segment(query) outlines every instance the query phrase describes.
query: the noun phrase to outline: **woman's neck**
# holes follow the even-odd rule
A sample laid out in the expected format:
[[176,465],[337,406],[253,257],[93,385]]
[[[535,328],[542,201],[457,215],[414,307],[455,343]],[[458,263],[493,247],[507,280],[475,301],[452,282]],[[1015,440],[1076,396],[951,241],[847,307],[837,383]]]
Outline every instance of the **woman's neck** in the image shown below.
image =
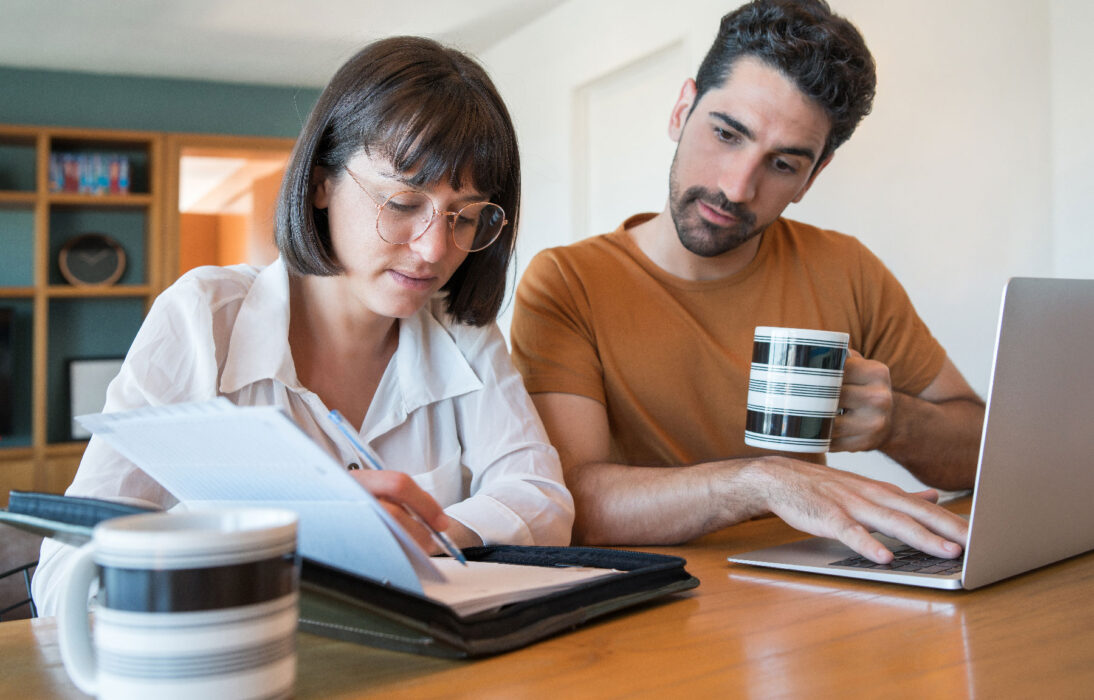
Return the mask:
[[300,332],[303,337],[336,351],[349,351],[356,357],[387,354],[399,320],[376,314],[359,301],[347,288],[344,277],[297,276],[290,276],[290,335]]
[[290,320],[289,339],[298,380],[322,399],[328,408],[337,408],[356,426],[360,426],[386,368],[398,345],[398,320],[378,315],[357,300],[346,286],[344,277],[295,276],[290,276]]

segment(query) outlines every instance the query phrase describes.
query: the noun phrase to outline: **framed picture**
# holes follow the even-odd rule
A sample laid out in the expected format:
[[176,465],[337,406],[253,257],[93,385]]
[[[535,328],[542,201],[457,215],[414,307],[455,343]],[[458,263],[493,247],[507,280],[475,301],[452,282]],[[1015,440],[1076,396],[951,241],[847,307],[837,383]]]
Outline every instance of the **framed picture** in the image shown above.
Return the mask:
[[82,440],[90,438],[90,433],[75,421],[76,416],[101,412],[105,404],[107,386],[118,373],[124,358],[84,358],[70,360],[68,365],[71,433],[72,440]]

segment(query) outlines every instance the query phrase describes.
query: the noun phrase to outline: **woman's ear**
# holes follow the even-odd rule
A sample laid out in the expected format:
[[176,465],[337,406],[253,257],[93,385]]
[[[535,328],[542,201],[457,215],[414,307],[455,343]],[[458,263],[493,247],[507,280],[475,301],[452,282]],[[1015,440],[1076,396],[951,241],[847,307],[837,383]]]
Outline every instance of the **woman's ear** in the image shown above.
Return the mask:
[[312,190],[311,195],[312,205],[318,209],[327,209],[329,205],[331,184],[329,174],[326,168],[319,166],[313,166],[312,171]]

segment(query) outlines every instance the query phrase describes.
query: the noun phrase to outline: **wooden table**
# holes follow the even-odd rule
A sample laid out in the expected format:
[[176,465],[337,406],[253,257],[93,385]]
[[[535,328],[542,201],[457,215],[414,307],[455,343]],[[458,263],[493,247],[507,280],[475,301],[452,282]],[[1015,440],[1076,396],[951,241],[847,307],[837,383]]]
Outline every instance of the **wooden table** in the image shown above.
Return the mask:
[[[450,661],[374,649],[300,633],[297,698],[421,697],[527,698],[856,697],[1094,697],[1094,552],[972,592],[944,592],[728,565],[726,555],[802,537],[775,518],[741,524],[683,546],[644,549],[683,556],[701,583],[700,588],[501,656],[475,661]],[[52,618],[0,623],[0,697],[26,699],[84,697],[69,683],[60,659]]]

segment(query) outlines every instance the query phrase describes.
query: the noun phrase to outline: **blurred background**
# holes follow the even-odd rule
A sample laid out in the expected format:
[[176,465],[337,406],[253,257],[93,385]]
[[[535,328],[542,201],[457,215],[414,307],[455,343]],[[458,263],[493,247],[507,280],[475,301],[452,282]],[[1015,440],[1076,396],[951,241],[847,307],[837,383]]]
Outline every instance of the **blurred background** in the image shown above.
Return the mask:
[[[168,234],[179,239],[168,263],[168,279],[195,264],[270,260],[269,209],[288,147],[323,85],[342,62],[369,39],[400,33],[429,35],[474,53],[490,71],[511,110],[521,141],[524,189],[516,277],[538,250],[611,230],[630,214],[663,209],[673,145],[666,133],[669,112],[685,79],[691,77],[714,36],[719,17],[738,3],[701,0],[496,0],[394,2],[329,0],[323,3],[230,0],[74,2],[57,0],[6,0],[0,8],[0,123],[169,131],[167,161],[177,167],[166,190],[179,217],[165,218]],[[879,87],[874,109],[801,203],[788,209],[787,216],[855,235],[877,253],[902,281],[925,320],[979,394],[986,395],[1001,289],[1010,276],[1094,277],[1094,149],[1086,126],[1094,121],[1094,3],[1078,0],[831,0],[832,7],[859,26],[878,63]],[[831,463],[914,487],[913,479],[881,455],[835,455]],[[510,307],[499,323],[507,333]]]

